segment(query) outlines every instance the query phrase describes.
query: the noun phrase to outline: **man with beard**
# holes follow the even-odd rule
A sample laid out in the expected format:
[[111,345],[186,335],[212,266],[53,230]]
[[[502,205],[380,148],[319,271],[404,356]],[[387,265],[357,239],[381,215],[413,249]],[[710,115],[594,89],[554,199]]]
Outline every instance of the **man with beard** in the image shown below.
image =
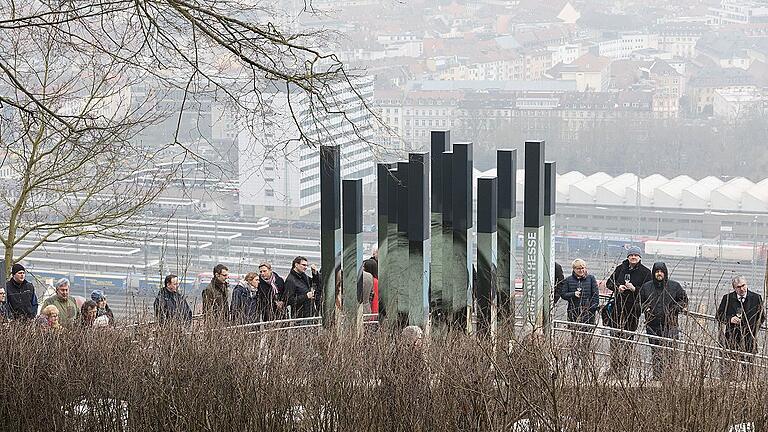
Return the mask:
[[[725,328],[721,344],[725,349],[747,353],[756,353],[758,348],[756,341],[757,333],[765,318],[762,299],[760,295],[748,289],[746,278],[742,276],[736,276],[731,280],[733,291],[723,296],[716,314],[718,320]],[[751,356],[732,353],[724,355],[733,360],[726,360],[723,364],[723,373],[727,376],[738,370],[736,361],[751,361]]]
[[679,313],[686,309],[688,302],[687,294],[679,283],[669,278],[666,264],[662,262],[656,262],[652,268],[653,279],[642,285],[638,299],[645,316],[646,332],[649,336],[649,342],[656,346],[652,347],[653,380],[661,380],[665,368],[671,360],[672,356],[671,345],[669,341],[658,339],[652,336],[671,339],[677,339],[679,334],[678,319]]
[[[640,287],[652,279],[651,270],[641,263],[641,251],[639,247],[633,246],[627,250],[627,258],[616,268],[606,282],[606,287],[613,292],[613,306],[610,312],[611,322],[605,323],[624,331],[611,333],[613,337],[623,339],[633,339],[634,335],[626,333],[637,331],[640,313],[640,305],[637,300]],[[633,345],[618,339],[610,339],[610,365],[609,374],[627,379],[629,372],[629,360]]]
[[203,314],[208,325],[215,324],[223,324],[229,321],[228,288],[228,269],[224,264],[219,264],[214,267],[214,275],[209,285],[202,291]]

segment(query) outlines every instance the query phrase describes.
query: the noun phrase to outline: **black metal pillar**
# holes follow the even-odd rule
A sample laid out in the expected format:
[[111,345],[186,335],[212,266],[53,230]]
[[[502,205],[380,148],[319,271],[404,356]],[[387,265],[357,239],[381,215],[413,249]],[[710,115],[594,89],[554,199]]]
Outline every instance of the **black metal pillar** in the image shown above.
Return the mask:
[[517,237],[515,224],[516,206],[517,149],[499,149],[497,153],[498,202],[497,225],[498,267],[497,265],[499,315],[503,318],[515,318],[515,289],[516,263],[515,258]]
[[362,303],[363,299],[362,272],[363,253],[362,238],[362,179],[345,179],[342,183],[344,204],[343,211],[343,271],[342,302],[344,314],[344,322],[356,335],[362,331]]
[[342,235],[341,228],[341,190],[340,147],[336,145],[321,145],[320,150],[320,183],[321,205],[321,247],[322,311],[323,325],[327,327],[335,326],[338,316],[335,300],[336,270],[341,264]]
[[540,330],[543,325],[543,253],[543,216],[544,194],[544,141],[526,141],[525,146],[525,174],[524,207],[524,297],[526,324],[528,330]]
[[497,248],[497,177],[478,178],[477,227],[477,240],[478,262],[477,275],[478,279],[477,286],[477,317],[478,321],[477,326],[478,336],[494,336],[496,332],[497,311],[496,274]]
[[433,310],[438,310],[442,304],[444,280],[443,275],[445,267],[444,247],[443,207],[443,184],[444,180],[442,159],[444,152],[450,150],[450,131],[431,131],[431,151],[430,156],[431,162],[430,166],[431,172],[430,194],[431,204],[431,225],[430,248],[431,253],[430,276],[430,289],[428,300],[432,305]]
[[449,279],[456,282],[453,294],[453,303],[457,313],[453,320],[468,332],[472,331],[473,279],[472,229],[473,225],[473,214],[472,210],[473,200],[472,178],[473,156],[471,143],[456,143],[453,147],[452,169],[453,185],[453,241],[456,266],[453,270],[456,274],[451,274]]

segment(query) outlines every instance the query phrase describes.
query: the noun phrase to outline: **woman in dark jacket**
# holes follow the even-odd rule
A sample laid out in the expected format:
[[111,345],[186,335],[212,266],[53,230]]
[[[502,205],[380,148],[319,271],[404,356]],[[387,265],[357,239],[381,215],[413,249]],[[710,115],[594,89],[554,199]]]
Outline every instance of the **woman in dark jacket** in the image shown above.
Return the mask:
[[261,319],[262,310],[260,302],[258,273],[253,272],[249,272],[241,282],[236,285],[232,292],[231,307],[230,311],[233,322],[237,325],[255,323]]
[[574,322],[591,324],[595,324],[595,315],[599,305],[599,291],[597,281],[593,275],[588,274],[585,261],[577,259],[572,262],[572,273],[563,283],[561,291],[561,297],[567,301],[568,308],[567,310],[568,320]]
[[[585,260],[577,259],[572,262],[572,274],[564,280],[561,290],[561,296],[567,303],[567,313],[569,321],[584,324],[594,324],[596,312],[599,306],[599,290],[597,282],[594,276],[588,274]],[[580,333],[574,333],[572,341],[573,345],[573,366],[581,368],[589,365],[585,363],[590,355],[591,335],[583,332],[590,332],[593,328],[582,326],[573,326],[573,330]]]

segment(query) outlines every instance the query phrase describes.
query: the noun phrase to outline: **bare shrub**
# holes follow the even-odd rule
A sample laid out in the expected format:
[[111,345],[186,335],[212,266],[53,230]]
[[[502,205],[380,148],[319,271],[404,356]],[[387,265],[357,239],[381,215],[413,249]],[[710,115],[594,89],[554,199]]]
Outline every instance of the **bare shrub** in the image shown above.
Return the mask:
[[[662,382],[648,380],[647,347],[639,347],[630,359],[634,378],[623,382],[605,377],[607,357],[591,353],[574,369],[570,336],[556,333],[555,338],[523,337],[500,338],[497,344],[456,331],[434,332],[421,349],[385,332],[370,332],[359,338],[315,328],[256,333],[239,330],[186,333],[162,331],[138,339],[133,333],[114,330],[52,333],[14,325],[0,333],[0,354],[5,360],[0,368],[4,392],[0,392],[0,422],[6,430],[119,431],[263,430],[280,431],[492,431],[531,430],[557,431],[672,430],[727,431],[731,425],[747,422],[759,430],[766,425],[766,373],[758,364],[738,382],[719,379],[718,361],[691,350],[675,355]],[[501,324],[499,335],[513,334],[507,324]]]

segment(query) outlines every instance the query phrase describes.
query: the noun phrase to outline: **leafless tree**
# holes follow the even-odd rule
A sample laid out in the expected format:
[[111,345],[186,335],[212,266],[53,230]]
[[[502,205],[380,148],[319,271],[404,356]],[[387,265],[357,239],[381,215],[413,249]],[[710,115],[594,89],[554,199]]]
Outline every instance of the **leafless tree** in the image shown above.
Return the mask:
[[[360,125],[375,117],[355,84],[356,79],[335,55],[326,51],[328,33],[294,28],[291,16],[272,7],[272,2],[224,0],[121,0],[92,2],[31,0],[0,0],[0,130],[4,205],[0,212],[6,265],[23,258],[44,243],[82,235],[119,235],[121,226],[147,208],[178,174],[178,163],[189,158],[203,158],[177,134],[165,142],[146,143],[137,138],[148,127],[174,116],[180,122],[186,107],[203,97],[216,102],[236,125],[258,131],[270,127],[277,108],[285,108],[296,131],[281,142],[273,139],[262,150],[292,152],[335,139],[323,129],[325,120],[341,121],[350,133],[369,141],[369,127]],[[172,93],[181,94],[180,108],[168,109],[163,99]],[[346,115],[351,103],[371,114],[362,119]],[[352,101],[337,98],[344,91],[355,95]]]

